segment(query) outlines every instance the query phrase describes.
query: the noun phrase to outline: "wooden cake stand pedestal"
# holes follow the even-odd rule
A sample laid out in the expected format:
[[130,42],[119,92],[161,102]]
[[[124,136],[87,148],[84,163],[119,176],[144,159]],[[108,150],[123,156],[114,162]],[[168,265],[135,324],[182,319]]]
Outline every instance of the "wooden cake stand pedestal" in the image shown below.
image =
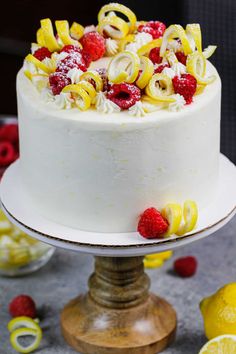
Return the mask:
[[82,353],[91,354],[153,354],[158,353],[173,341],[175,334],[177,321],[175,311],[169,303],[149,292],[150,281],[148,275],[144,272],[143,261],[143,257],[122,258],[112,257],[95,257],[95,272],[90,276],[89,283],[89,290],[87,294],[79,296],[67,304],[61,315],[61,322],[62,332],[66,340],[73,348]]
[[[236,167],[225,157],[220,154],[220,172],[218,189],[214,200],[207,208],[199,210],[199,219],[197,228],[190,233],[179,237],[174,235],[166,239],[150,240],[144,240],[137,232],[123,233],[106,233],[88,232],[72,228],[49,220],[41,215],[25,191],[21,182],[19,160],[10,166],[4,175],[0,186],[2,208],[9,219],[25,232],[39,240],[61,248],[95,255],[95,270],[89,280],[89,290],[87,294],[79,296],[67,304],[61,313],[61,322],[62,332],[67,342],[76,350],[84,354],[152,354],[160,352],[174,339],[177,321],[174,309],[163,299],[149,293],[150,280],[144,271],[143,262],[143,255],[160,252],[181,246],[203,238],[213,233],[225,225],[236,214],[236,190],[235,186],[236,176]],[[80,271],[75,269],[76,274]]]

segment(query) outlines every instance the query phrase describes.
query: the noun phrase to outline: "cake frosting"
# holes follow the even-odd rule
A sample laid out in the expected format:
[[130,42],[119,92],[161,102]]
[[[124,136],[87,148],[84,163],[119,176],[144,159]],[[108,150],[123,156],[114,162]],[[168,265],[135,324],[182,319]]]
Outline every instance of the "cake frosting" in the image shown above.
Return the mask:
[[[109,57],[103,57],[92,62],[86,72],[83,67],[70,68],[66,74],[69,79],[68,90],[64,89],[55,95],[49,85],[43,84],[44,78],[35,79],[35,75],[42,75],[42,70],[29,61],[19,72],[17,78],[17,91],[20,137],[20,168],[23,185],[40,213],[49,219],[79,229],[102,232],[128,232],[136,230],[138,219],[143,210],[153,205],[161,209],[167,203],[182,203],[187,199],[195,200],[200,208],[207,206],[213,199],[217,190],[219,161],[221,82],[218,73],[212,64],[207,60],[204,74],[196,71],[196,91],[189,101],[172,86],[172,80],[189,74],[192,66],[183,64],[177,60],[175,54],[181,46],[180,41],[169,41],[167,50],[172,54],[155,67],[159,68],[162,64],[164,73],[153,73],[146,85],[149,89],[139,87],[140,93],[128,108],[121,107],[119,99],[109,99],[109,89],[115,84],[110,80],[104,81],[103,73],[110,70],[118,55],[116,44],[123,39],[111,38],[104,42],[104,54],[109,51]],[[152,42],[151,33],[141,33],[134,39],[133,48],[138,43],[137,37],[142,41],[134,51],[126,50],[130,44],[128,39],[123,51],[131,58]],[[88,106],[77,93],[84,89],[90,97]],[[53,59],[57,63],[66,58],[66,54],[55,52]],[[111,23],[112,16],[105,20],[100,19],[97,29]],[[107,90],[96,90],[101,82],[99,74]],[[171,83],[170,91],[160,84],[161,80],[167,84]],[[156,85],[152,92],[151,77]],[[142,81],[137,77],[136,82],[142,86]],[[133,73],[127,70],[126,78]],[[158,92],[157,99],[152,94]],[[91,77],[95,80],[91,86]],[[86,33],[94,33],[94,29]],[[148,61],[142,58],[144,64]],[[192,57],[194,62],[195,51]],[[38,47],[34,46],[36,53]]]

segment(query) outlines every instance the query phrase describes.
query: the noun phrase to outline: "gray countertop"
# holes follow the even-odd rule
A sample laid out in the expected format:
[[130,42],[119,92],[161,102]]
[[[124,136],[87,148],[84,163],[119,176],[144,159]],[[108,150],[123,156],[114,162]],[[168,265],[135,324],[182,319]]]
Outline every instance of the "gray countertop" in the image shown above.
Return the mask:
[[[214,234],[202,240],[176,250],[173,256],[161,269],[147,270],[152,281],[151,290],[168,300],[176,309],[178,316],[178,329],[176,341],[173,345],[164,351],[165,354],[197,354],[206,340],[204,335],[202,318],[199,309],[199,303],[202,298],[214,292],[226,283],[236,281],[235,275],[236,263],[236,217],[223,228]],[[43,268],[37,272],[23,278],[0,278],[0,354],[12,354],[16,353],[9,344],[9,337],[6,326],[10,318],[8,311],[8,303],[15,296],[22,293],[30,294],[37,303],[42,320],[41,324],[44,330],[43,340],[39,350],[35,353],[52,354],[70,354],[75,353],[64,341],[60,333],[59,322],[59,313],[63,306],[71,299],[87,289],[87,279],[93,268],[93,261],[91,256],[84,255],[58,249],[50,262]],[[176,276],[171,272],[173,260],[184,255],[195,255],[200,263],[197,274],[193,278],[183,279]]]

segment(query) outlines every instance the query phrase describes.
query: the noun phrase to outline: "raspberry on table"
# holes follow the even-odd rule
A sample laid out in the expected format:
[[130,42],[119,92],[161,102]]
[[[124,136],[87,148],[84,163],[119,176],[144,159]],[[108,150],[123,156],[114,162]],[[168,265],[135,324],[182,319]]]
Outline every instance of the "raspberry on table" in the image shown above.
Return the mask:
[[134,105],[135,103],[141,99],[141,92],[139,88],[132,84],[124,83],[120,83],[122,84],[113,84],[107,94],[107,98],[114,102],[116,104],[122,109],[127,109]]
[[17,157],[16,152],[12,143],[8,141],[1,141],[0,144],[0,167],[6,167],[10,164],[15,161]]
[[37,58],[37,59],[41,61],[45,59],[46,58],[51,58],[51,54],[53,54],[47,49],[49,48],[43,47],[42,47],[38,49],[34,52],[33,56]]
[[65,57],[67,58],[65,58],[58,63],[56,70],[56,72],[60,72],[65,74],[68,73],[69,70],[75,68],[79,69],[85,72],[87,69],[86,65],[81,53],[79,52],[70,52],[70,54]]
[[187,57],[183,52],[179,51],[175,53],[176,57],[177,57],[178,61],[184,65],[186,65]]
[[64,73],[60,72],[56,72],[49,75],[49,83],[53,94],[56,95],[60,94],[60,93],[64,87],[70,84],[71,84],[71,80]]
[[106,50],[105,41],[104,37],[99,34],[98,32],[94,31],[84,34],[80,41],[83,47],[83,53],[88,54],[90,57],[91,61],[95,61],[99,59],[104,55]]
[[164,233],[167,231],[168,227],[168,222],[161,214],[158,210],[153,207],[147,209],[141,214],[137,230],[142,236],[148,239],[158,238],[162,238]]
[[198,263],[196,258],[192,256],[186,256],[188,257],[184,257],[177,259],[174,263],[174,269],[177,274],[182,277],[189,277],[193,276],[196,272]]
[[34,319],[36,316],[36,306],[34,301],[30,296],[22,294],[23,295],[19,295],[12,300],[9,305],[9,313],[10,313],[12,317],[25,316],[30,317]]
[[162,37],[166,29],[166,25],[163,23],[159,21],[150,21],[145,24],[139,25],[138,30],[138,32],[143,32],[148,33],[152,35],[153,39],[156,39]]
[[166,68],[170,68],[170,66],[167,62],[166,64],[161,64],[156,67],[154,71],[155,75],[156,73],[160,73]]
[[154,64],[160,64],[162,61],[162,57],[160,55],[160,49],[161,48],[157,47],[152,49],[151,50],[149,54],[149,58],[153,63]]
[[186,102],[186,104],[190,104],[192,101],[193,95],[195,94],[197,86],[197,81],[194,76],[193,76],[190,74],[183,74],[180,76],[175,76],[172,80],[173,85],[175,93],[177,93],[183,96]]

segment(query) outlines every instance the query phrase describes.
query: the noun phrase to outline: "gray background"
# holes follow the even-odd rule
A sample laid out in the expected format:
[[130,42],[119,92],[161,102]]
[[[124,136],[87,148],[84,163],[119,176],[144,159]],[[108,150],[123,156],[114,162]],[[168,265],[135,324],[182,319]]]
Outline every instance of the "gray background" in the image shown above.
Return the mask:
[[[178,316],[178,329],[177,338],[174,344],[163,352],[166,354],[197,354],[202,346],[207,341],[204,335],[202,318],[199,309],[199,302],[203,297],[208,296],[226,283],[235,281],[236,258],[235,254],[236,238],[235,232],[236,224],[236,216],[229,224],[214,234],[202,240],[176,250],[173,257],[161,269],[148,270],[152,283],[152,291],[167,299],[176,309]],[[10,347],[6,326],[10,318],[7,309],[10,299],[21,293],[27,293],[34,298],[38,306],[40,315],[42,319],[41,324],[44,330],[43,341],[37,353],[41,354],[71,354],[75,352],[67,346],[60,334],[59,321],[59,314],[64,305],[71,299],[87,289],[87,279],[93,268],[93,262],[92,257],[63,250],[58,250],[49,264],[39,271],[27,277],[15,279],[0,278],[0,310],[1,314],[0,327],[0,354],[13,354],[17,353]],[[184,279],[176,276],[171,272],[173,260],[181,256],[186,256],[193,255],[197,257],[199,264],[198,272],[193,278]]]

